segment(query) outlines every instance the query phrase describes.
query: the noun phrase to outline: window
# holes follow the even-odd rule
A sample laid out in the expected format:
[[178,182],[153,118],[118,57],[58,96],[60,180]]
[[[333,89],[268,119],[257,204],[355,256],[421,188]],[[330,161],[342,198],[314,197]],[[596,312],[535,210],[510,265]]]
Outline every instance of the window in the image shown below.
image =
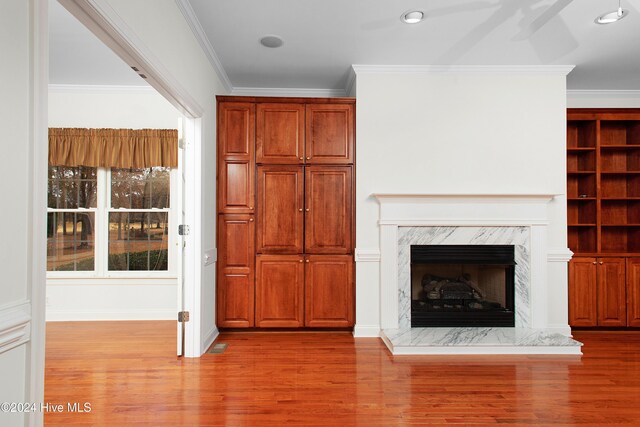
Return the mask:
[[97,169],[90,167],[73,167],[55,166],[49,168],[48,190],[47,261],[47,271],[93,271],[95,267],[94,259],[95,239],[95,215],[97,208]]
[[165,167],[135,168],[105,168],[49,166],[47,270],[51,272],[76,272],[72,273],[53,273],[57,275],[82,274],[89,276],[116,276],[129,272],[161,272],[171,272],[169,225],[171,221],[171,168]]

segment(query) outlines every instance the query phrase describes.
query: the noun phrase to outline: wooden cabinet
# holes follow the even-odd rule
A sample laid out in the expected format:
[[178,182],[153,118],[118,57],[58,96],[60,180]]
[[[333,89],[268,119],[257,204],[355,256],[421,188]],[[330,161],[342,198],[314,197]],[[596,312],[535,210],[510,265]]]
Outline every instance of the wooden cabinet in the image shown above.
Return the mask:
[[255,258],[254,249],[254,220],[253,215],[242,214],[220,215],[218,219],[218,246],[217,315],[217,324],[221,327],[254,327],[254,262]]
[[255,146],[254,142],[255,136],[255,105],[250,103],[231,102],[219,105],[218,116],[218,173],[217,177],[218,213],[254,213]]
[[308,104],[306,108],[306,124],[305,159],[307,163],[316,164],[353,164],[354,140],[354,104]]
[[304,163],[305,109],[303,104],[257,103],[256,154],[256,163],[261,164],[299,164]]
[[572,326],[584,326],[589,327],[597,325],[597,290],[596,277],[597,263],[595,258],[573,258],[569,264],[569,324]]
[[303,327],[304,303],[304,258],[299,255],[258,255],[256,263],[257,267],[256,280],[256,308],[255,319],[257,327]]
[[628,258],[626,266],[627,288],[627,325],[631,327],[640,327],[640,258]]
[[305,172],[305,252],[312,254],[347,254],[351,252],[352,244],[352,171],[350,166],[341,167],[321,166],[307,166]]
[[626,294],[627,296],[626,263],[625,258],[606,258],[576,257],[569,263],[569,322],[571,326],[582,326],[591,327],[595,326],[612,327],[618,327],[627,326]]
[[[615,327],[640,325],[637,301],[637,274],[634,258],[640,255],[640,109],[569,109],[567,117],[567,200],[568,246],[575,253],[576,261],[571,263],[569,275],[571,326],[596,326]],[[587,303],[578,299],[586,297],[579,291],[584,289],[585,275],[577,273],[579,263],[585,262],[592,257],[597,266],[597,288],[595,304],[597,308],[597,318],[595,322],[577,318],[576,313],[584,314],[590,310],[582,305]]]
[[218,246],[220,257],[218,264],[217,317],[219,327],[297,328],[302,327],[352,327],[354,322],[353,236],[354,230],[354,99],[232,97],[220,96],[218,100]]
[[354,314],[353,265],[351,256],[321,255],[307,255],[305,262],[305,325],[311,327],[348,327],[353,325]]
[[297,254],[303,252],[304,188],[304,179],[302,166],[258,166],[257,231],[257,252],[267,254]]

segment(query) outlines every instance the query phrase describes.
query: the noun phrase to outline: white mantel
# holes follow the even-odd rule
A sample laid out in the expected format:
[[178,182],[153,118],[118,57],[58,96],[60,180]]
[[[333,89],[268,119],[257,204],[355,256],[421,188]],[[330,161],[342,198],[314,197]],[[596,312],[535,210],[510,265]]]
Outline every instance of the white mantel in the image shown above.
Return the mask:
[[[382,336],[389,330],[396,336],[398,330],[405,330],[410,327],[410,296],[410,282],[408,250],[410,244],[513,244],[516,248],[516,257],[520,257],[520,271],[516,271],[516,330],[528,332],[541,331],[545,336],[542,352],[540,347],[531,350],[531,333],[526,333],[530,353],[543,352],[553,352],[548,343],[566,342],[561,339],[548,339],[549,334],[571,335],[568,325],[548,325],[548,286],[567,286],[566,279],[549,278],[547,265],[551,262],[567,262],[573,254],[566,248],[550,248],[547,242],[548,224],[548,204],[557,196],[553,194],[402,194],[374,193],[380,205],[379,225],[380,229],[381,315]],[[460,353],[459,349],[449,343],[447,348],[454,348],[453,353]],[[501,344],[499,352],[504,352],[505,347]],[[402,352],[407,353],[405,342]],[[490,352],[485,345],[483,352]],[[462,347],[468,348],[467,344],[461,343]],[[516,353],[523,352],[521,346]]]

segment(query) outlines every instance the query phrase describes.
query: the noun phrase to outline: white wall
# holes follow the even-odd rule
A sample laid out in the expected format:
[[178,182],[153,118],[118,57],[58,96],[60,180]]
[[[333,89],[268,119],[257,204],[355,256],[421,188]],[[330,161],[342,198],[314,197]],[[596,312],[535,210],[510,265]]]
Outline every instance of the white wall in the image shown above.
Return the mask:
[[[47,321],[96,320],[132,320],[175,319],[178,310],[177,295],[177,276],[173,272],[165,277],[151,280],[134,278],[108,279],[47,278]],[[176,129],[181,115],[169,102],[151,88],[127,88],[116,87],[111,90],[107,87],[74,86],[59,86],[51,85],[49,92],[49,127],[110,128],[130,128],[134,129],[147,128]]]
[[[357,253],[376,253],[379,249],[379,207],[371,193],[465,194],[561,194],[549,207],[551,220],[548,247],[566,251],[565,154],[565,78],[563,74],[479,73],[400,73],[357,70],[357,118],[356,241]],[[380,275],[378,262],[357,262],[356,335],[372,333],[380,323],[379,296]],[[567,292],[566,264],[551,266],[549,301],[556,301],[547,323],[552,327],[567,328],[566,306]]]
[[[2,276],[0,287],[0,390],[0,402],[27,402],[43,398],[43,351],[44,323],[37,312],[43,304],[38,289],[44,286],[44,270],[38,271],[37,266],[44,266],[43,244],[37,244],[39,232],[44,236],[43,221],[33,222],[44,203],[33,195],[43,182],[45,174],[40,181],[36,172],[42,149],[36,150],[36,143],[42,142],[36,129],[41,111],[36,103],[40,88],[39,82],[41,61],[39,55],[41,46],[46,56],[46,48],[41,45],[40,25],[42,16],[46,17],[46,6],[35,0],[27,1],[0,1],[0,51],[2,55],[0,75],[0,125],[3,130],[0,144],[3,154],[0,158],[0,198],[4,206],[0,213],[0,222],[3,226],[2,243],[0,247],[0,269]],[[37,423],[41,416],[0,411],[0,426],[24,426],[27,417]],[[45,20],[43,31],[47,32]]]
[[194,319],[187,324],[188,332],[198,321],[200,331],[199,342],[194,343],[197,348],[189,350],[194,354],[203,352],[218,334],[215,322],[215,263],[206,266],[201,262],[204,252],[215,248],[216,128],[215,95],[225,93],[224,87],[183,17],[174,0],[162,0],[154,1],[153,8],[149,8],[147,2],[133,2],[129,0],[105,0],[113,12],[113,17],[122,22],[131,30],[167,73],[182,85],[185,90],[203,109],[201,124],[201,147],[197,148],[200,173],[198,180],[201,184],[197,198],[200,203],[201,229],[192,227],[191,234],[197,234],[197,239],[187,238],[187,245],[195,245],[195,257],[198,262],[196,283],[197,295],[186,297],[200,305],[200,319]]

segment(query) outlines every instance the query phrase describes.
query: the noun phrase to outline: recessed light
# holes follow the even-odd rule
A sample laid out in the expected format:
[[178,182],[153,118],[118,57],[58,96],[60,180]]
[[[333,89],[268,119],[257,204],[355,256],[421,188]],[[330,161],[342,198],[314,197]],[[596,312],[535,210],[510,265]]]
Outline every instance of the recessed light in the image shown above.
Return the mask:
[[268,35],[261,38],[260,42],[263,46],[271,48],[277,48],[283,45],[283,40],[279,36],[273,35]]
[[628,14],[628,10],[624,10],[621,8],[621,4],[620,0],[619,1],[619,6],[617,11],[610,12],[602,15],[596,18],[595,23],[600,24],[607,24],[611,23],[616,22],[624,18]]
[[404,23],[411,24],[415,24],[421,22],[424,18],[424,12],[420,11],[415,10],[411,11],[407,11],[401,15],[401,19]]

